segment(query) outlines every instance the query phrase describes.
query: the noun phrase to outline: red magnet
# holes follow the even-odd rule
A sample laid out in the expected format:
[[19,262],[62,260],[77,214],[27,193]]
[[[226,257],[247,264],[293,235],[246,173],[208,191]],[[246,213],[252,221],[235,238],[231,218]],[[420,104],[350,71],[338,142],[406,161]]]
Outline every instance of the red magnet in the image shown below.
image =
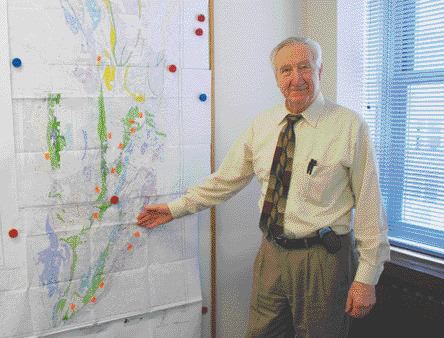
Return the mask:
[[201,14],[197,16],[197,20],[200,22],[204,22],[205,20],[205,15]]
[[110,200],[111,204],[118,204],[119,202],[119,197],[117,196],[112,196]]
[[177,68],[176,65],[173,64],[169,66],[168,69],[169,71],[173,73],[176,72]]
[[9,230],[9,234],[10,238],[14,238],[18,237],[18,230],[14,228],[13,228]]
[[198,27],[195,31],[195,34],[198,36],[202,36],[203,34],[203,29],[199,28]]

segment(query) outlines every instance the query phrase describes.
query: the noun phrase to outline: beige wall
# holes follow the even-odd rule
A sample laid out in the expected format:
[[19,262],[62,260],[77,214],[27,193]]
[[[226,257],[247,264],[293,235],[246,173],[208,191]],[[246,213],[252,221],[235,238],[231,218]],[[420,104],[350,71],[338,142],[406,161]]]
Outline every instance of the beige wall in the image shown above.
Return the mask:
[[303,11],[303,34],[316,40],[320,43],[323,51],[324,69],[321,85],[322,90],[325,96],[335,101],[337,96],[336,83],[336,69],[337,65],[336,60],[337,30],[337,0],[301,0]]
[[[272,69],[269,63],[269,54],[275,45],[287,37],[301,33],[301,11],[299,2],[292,0],[215,0],[215,87],[216,163],[218,167],[233,142],[249,125],[257,113],[281,101],[282,97],[276,86]],[[247,320],[253,261],[259,245],[260,233],[258,226],[259,210],[257,203],[259,195],[259,184],[254,180],[249,186],[232,199],[217,207],[217,338],[242,337]]]
[[[268,60],[271,49],[284,38],[294,35],[307,35],[319,41],[324,51],[324,73],[322,84],[324,95],[336,100],[336,0],[323,1],[315,0],[216,0],[215,6],[215,100],[216,166],[219,166],[232,143],[249,125],[258,112],[282,101],[282,97],[275,84],[273,73]],[[230,200],[217,207],[217,338],[241,337],[247,321],[253,263],[260,240],[258,225],[260,213],[257,203],[260,189],[255,179],[251,184]],[[202,257],[202,278],[209,276],[207,257]],[[204,319],[203,337],[208,337],[209,314]],[[204,291],[204,302],[209,301],[207,293],[209,280],[203,281]],[[205,239],[209,234],[206,229],[201,229],[201,236]],[[208,253],[203,239],[201,254]],[[205,219],[206,214],[200,214]]]
[[365,16],[365,0],[337,0],[338,6],[337,21],[338,19],[337,32],[338,39],[337,52],[337,59],[339,60],[337,66],[337,99],[338,103],[356,111],[361,111],[361,97],[363,73],[363,40]]

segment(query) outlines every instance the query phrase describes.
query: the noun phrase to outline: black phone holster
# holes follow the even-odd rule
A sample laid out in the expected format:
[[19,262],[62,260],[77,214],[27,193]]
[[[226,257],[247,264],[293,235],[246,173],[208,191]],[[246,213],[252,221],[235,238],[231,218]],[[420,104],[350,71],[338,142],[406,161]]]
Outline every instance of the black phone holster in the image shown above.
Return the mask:
[[341,240],[339,236],[330,228],[332,227],[324,227],[318,231],[318,234],[320,238],[322,244],[326,249],[328,252],[333,254],[337,252],[341,249]]

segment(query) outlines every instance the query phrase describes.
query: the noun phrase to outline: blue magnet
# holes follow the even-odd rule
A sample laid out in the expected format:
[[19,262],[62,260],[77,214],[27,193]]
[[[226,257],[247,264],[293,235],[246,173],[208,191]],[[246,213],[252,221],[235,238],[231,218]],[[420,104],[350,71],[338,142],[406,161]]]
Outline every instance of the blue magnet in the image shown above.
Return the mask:
[[201,93],[203,94],[200,94],[199,99],[200,101],[205,102],[207,99],[207,95],[205,93]]
[[21,67],[22,63],[21,59],[19,58],[14,58],[12,61],[12,65],[16,68],[17,68]]

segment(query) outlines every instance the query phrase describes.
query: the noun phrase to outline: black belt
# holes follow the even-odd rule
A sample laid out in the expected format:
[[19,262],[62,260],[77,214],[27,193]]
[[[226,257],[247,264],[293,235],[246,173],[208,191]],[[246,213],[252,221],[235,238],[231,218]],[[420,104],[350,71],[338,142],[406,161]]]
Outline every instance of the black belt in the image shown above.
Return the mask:
[[309,248],[314,245],[321,244],[321,240],[319,236],[315,236],[315,237],[293,239],[282,237],[278,237],[274,238],[274,241],[280,246],[286,249],[298,249]]

